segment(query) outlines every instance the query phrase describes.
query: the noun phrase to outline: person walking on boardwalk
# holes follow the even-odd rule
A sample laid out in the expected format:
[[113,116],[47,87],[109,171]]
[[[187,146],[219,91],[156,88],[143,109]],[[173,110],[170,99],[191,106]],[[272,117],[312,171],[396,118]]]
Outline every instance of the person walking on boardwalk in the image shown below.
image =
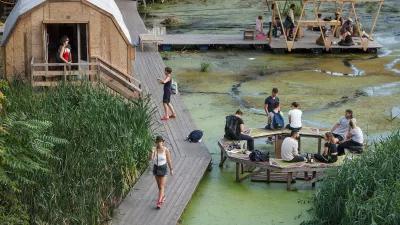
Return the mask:
[[157,136],[156,139],[156,146],[153,150],[151,154],[151,159],[154,163],[153,168],[153,174],[155,177],[159,191],[156,205],[157,209],[160,209],[163,203],[165,202],[166,198],[165,193],[165,189],[167,178],[167,164],[170,170],[170,174],[173,175],[173,172],[171,156],[170,152],[164,145],[164,140],[161,136]]
[[[163,120],[168,120],[171,118],[176,118],[176,114],[174,109],[171,103],[170,102],[172,91],[172,70],[170,67],[166,67],[165,70],[165,77],[162,81],[162,79],[158,79],[160,83],[164,85],[163,90],[163,98],[164,116],[160,119]],[[170,111],[171,113],[171,114],[169,113]]]

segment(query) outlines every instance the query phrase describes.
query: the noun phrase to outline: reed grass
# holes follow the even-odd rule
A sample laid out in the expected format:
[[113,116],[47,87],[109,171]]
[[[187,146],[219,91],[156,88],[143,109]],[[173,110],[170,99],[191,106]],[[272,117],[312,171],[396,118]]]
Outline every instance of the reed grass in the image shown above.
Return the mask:
[[80,86],[63,85],[57,88],[45,90],[41,92],[34,92],[30,87],[23,85],[12,86],[6,93],[8,103],[5,108],[6,113],[24,112],[28,117],[43,121],[49,121],[53,124],[49,129],[49,134],[69,141],[67,145],[61,146],[54,146],[53,155],[60,160],[48,161],[50,172],[46,179],[38,180],[37,189],[31,189],[29,185],[23,188],[19,200],[27,206],[31,223],[44,224],[100,224],[111,218],[113,207],[123,198],[146,167],[148,162],[148,155],[152,145],[151,116],[153,112],[148,99],[143,99],[127,102],[119,97],[110,95],[104,87],[94,87],[87,83]]
[[392,225],[399,224],[400,216],[400,133],[396,132],[389,137],[376,143],[370,151],[364,153],[361,157],[345,163],[337,172],[333,173],[326,178],[312,200],[313,206],[310,211],[313,219],[302,224],[310,225],[314,224],[331,225],[362,225],[369,224]]

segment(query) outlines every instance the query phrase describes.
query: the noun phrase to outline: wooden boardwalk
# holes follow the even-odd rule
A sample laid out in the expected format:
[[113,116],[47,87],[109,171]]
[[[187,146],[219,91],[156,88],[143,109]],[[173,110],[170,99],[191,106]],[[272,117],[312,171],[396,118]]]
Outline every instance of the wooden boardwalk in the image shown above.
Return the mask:
[[184,45],[188,46],[189,45],[268,45],[268,40],[244,40],[242,35],[229,35],[207,34],[173,34],[169,35],[162,35],[163,41],[160,43],[163,45]]
[[[144,91],[151,94],[152,100],[157,109],[155,119],[158,130],[165,138],[168,146],[172,152],[172,156],[175,176],[169,176],[166,191],[166,201],[160,210],[155,209],[158,190],[150,168],[141,176],[131,191],[116,210],[111,224],[120,225],[176,225],[180,217],[191,198],[208,167],[211,161],[211,157],[207,149],[204,144],[195,144],[189,143],[184,140],[190,131],[196,128],[188,111],[179,95],[172,97],[172,102],[177,112],[177,119],[161,123],[160,118],[163,112],[161,104],[162,96],[162,86],[157,82],[157,78],[164,77],[164,64],[160,55],[155,49],[150,49],[146,48],[144,52],[138,51],[136,57],[134,72],[137,77],[142,83]],[[138,34],[146,32],[145,26],[137,11],[135,1],[125,0],[115,0],[123,15],[133,40],[138,40]]]
[[[169,35],[163,35],[159,36],[164,40],[160,42],[162,49],[170,49],[170,47],[196,47],[207,46],[211,47],[224,46],[238,46],[245,47],[264,46],[274,51],[281,52],[286,50],[287,48],[286,42],[283,36],[277,38],[273,38],[270,43],[269,40],[244,40],[242,35],[229,35],[207,34],[173,34]],[[299,41],[295,41],[293,51],[322,50],[326,48],[316,44],[316,41],[320,35],[320,32],[305,30],[304,33],[304,37],[300,38]],[[354,51],[355,52],[362,49],[359,37],[352,37],[356,45],[350,46],[341,46],[337,44],[340,40],[339,38],[333,38],[333,43],[331,48],[332,52],[338,52],[343,51],[350,52]],[[382,48],[382,45],[375,41],[370,41],[368,48],[370,50],[374,50]]]

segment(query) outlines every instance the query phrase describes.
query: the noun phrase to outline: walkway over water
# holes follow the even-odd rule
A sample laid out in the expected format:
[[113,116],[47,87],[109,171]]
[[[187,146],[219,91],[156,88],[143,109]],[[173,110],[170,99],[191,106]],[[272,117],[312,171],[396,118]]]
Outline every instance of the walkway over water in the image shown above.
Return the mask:
[[[163,112],[161,100],[162,100],[162,87],[156,79],[164,77],[164,64],[160,55],[156,49],[145,48],[145,52],[137,51],[134,72],[137,79],[141,80],[144,91],[150,94],[156,110],[155,120],[158,126],[158,130],[165,138],[168,146],[172,153],[174,172],[174,176],[169,176],[168,179],[166,193],[166,201],[160,211],[155,208],[158,190],[150,168],[141,176],[133,188],[115,212],[112,224],[119,225],[176,225],[183,211],[190,200],[211,161],[211,157],[207,149],[204,144],[193,144],[185,141],[186,136],[196,127],[188,111],[179,95],[172,97],[172,102],[177,112],[177,118],[164,123],[159,122]],[[137,11],[136,1],[126,0],[115,0],[122,13],[133,40],[138,40],[138,34],[147,32],[145,26]]]
[[[202,48],[206,47],[231,46],[246,47],[263,46],[273,51],[282,53],[287,51],[287,47],[286,42],[283,36],[279,38],[273,38],[271,42],[268,40],[244,40],[243,35],[211,34],[171,34],[169,35],[161,35],[160,38],[164,40],[160,41],[161,49],[168,50],[172,47],[180,48],[191,47],[197,47]],[[293,51],[323,51],[326,47],[316,44],[316,41],[320,35],[318,32],[310,31],[304,31],[304,36],[294,43]],[[361,41],[359,37],[353,37],[355,45],[349,46],[341,46],[337,44],[340,40],[339,38],[333,38],[331,42],[335,43],[331,46],[331,51],[335,53],[340,53],[341,51],[348,52],[353,52],[362,51]],[[382,48],[382,47],[377,41],[370,41],[367,48],[369,52]]]
[[243,35],[230,35],[208,34],[173,34],[169,35],[164,35],[160,36],[164,39],[160,44],[167,45],[268,45],[268,40],[244,40]]

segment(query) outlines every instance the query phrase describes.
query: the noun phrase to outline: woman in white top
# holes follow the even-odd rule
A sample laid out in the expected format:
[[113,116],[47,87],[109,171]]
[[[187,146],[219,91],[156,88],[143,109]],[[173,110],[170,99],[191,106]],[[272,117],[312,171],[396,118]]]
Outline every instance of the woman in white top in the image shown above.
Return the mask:
[[154,164],[153,169],[153,174],[155,177],[158,187],[159,190],[157,203],[156,205],[157,209],[160,209],[162,205],[165,201],[165,186],[167,178],[166,176],[167,174],[167,164],[170,170],[170,174],[173,175],[173,172],[170,152],[164,145],[164,140],[161,136],[157,136],[156,139],[156,146],[153,150],[151,154],[151,160],[152,160]]
[[302,111],[299,109],[300,105],[296,102],[294,102],[291,104],[292,108],[288,113],[288,117],[289,123],[286,127],[287,129],[292,130],[300,130],[302,127]]
[[258,16],[258,18],[256,20],[256,30],[257,34],[261,34],[265,33],[263,31],[263,18],[262,16]]
[[345,153],[345,149],[349,149],[358,153],[361,153],[364,141],[363,133],[361,129],[356,125],[356,121],[354,118],[350,120],[349,125],[349,131],[346,136],[346,141],[345,141],[338,146],[338,155],[344,155]]

